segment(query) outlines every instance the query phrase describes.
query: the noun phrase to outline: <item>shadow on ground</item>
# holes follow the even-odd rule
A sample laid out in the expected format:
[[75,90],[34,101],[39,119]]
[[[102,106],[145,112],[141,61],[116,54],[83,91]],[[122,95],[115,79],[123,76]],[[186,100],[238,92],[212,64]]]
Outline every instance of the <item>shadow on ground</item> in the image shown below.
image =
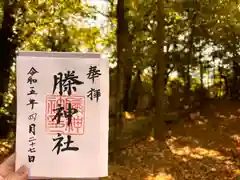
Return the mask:
[[178,124],[171,127],[169,132],[169,136],[165,143],[155,141],[152,139],[145,140],[129,148],[122,152],[119,158],[121,161],[117,164],[110,165],[109,170],[109,175],[108,179],[127,179],[141,180],[144,179],[149,180],[153,179],[160,180],[191,180],[195,179],[199,180],[203,179],[210,180],[229,180],[234,179],[239,172],[240,166],[240,154],[237,150],[237,146],[240,141],[240,102],[217,101],[213,101],[206,106],[200,114],[193,115],[193,122],[186,124]]
[[[183,123],[176,124],[169,127],[168,135],[169,135],[165,142],[158,142],[151,138],[142,141],[122,151],[118,158],[119,160],[118,164],[109,164],[109,177],[103,179],[124,180],[207,180],[227,180],[236,179],[237,174],[240,174],[240,150],[238,151],[238,146],[240,148],[240,102],[218,101],[211,101],[200,113],[192,114],[193,121],[187,124]],[[7,150],[6,142],[0,142],[0,151],[3,159],[7,154]]]

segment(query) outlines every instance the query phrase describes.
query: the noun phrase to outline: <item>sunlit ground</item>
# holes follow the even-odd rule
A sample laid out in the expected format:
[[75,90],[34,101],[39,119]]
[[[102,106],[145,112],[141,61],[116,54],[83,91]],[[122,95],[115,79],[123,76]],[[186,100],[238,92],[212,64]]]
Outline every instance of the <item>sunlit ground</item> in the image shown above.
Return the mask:
[[109,176],[107,179],[148,180],[191,180],[195,179],[199,180],[203,179],[210,180],[228,180],[235,179],[240,172],[240,104],[229,104],[223,103],[223,104],[207,107],[205,112],[192,114],[193,122],[189,124],[183,124],[175,125],[169,132],[169,136],[165,143],[156,142],[152,136],[143,141],[126,149],[121,153],[118,164],[111,164],[109,167]]
[[151,145],[147,142],[137,145],[133,148],[127,150],[127,152],[122,153],[130,157],[124,161],[124,165],[113,165],[113,167],[110,167],[110,174],[109,179],[133,179],[160,180],[191,179],[229,179],[239,173],[237,163],[232,159],[231,155],[224,155],[219,151],[199,147],[193,148],[186,146],[181,148],[175,147],[174,142],[175,138],[171,137],[167,143],[170,148],[170,152],[168,152],[168,149],[158,149],[158,143],[152,141]]
[[[130,146],[124,150],[119,155],[117,164],[109,163],[109,176],[102,179],[127,180],[204,180],[227,180],[236,179],[236,175],[240,175],[240,103],[230,104],[223,103],[205,108],[204,112],[191,114],[193,121],[190,123],[180,123],[173,126],[167,131],[169,135],[165,142],[158,142],[153,137],[149,137],[136,144]],[[0,153],[2,160],[7,155],[12,144],[3,139],[0,143]],[[130,120],[135,118],[134,114],[125,113],[126,119]]]

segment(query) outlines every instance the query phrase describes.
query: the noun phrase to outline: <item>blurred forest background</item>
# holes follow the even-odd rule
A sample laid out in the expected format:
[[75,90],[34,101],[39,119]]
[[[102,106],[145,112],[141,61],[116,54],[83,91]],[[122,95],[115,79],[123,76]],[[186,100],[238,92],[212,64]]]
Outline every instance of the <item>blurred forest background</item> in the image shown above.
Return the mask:
[[1,153],[3,157],[14,150],[16,115],[16,94],[15,59],[19,51],[96,52],[101,52],[108,56],[110,64],[110,115],[109,152],[109,175],[108,179],[159,179],[175,179],[179,180],[208,179],[234,179],[240,172],[240,152],[238,147],[240,140],[240,101],[240,4],[239,0],[117,0],[94,1],[52,0],[0,0],[0,119]]

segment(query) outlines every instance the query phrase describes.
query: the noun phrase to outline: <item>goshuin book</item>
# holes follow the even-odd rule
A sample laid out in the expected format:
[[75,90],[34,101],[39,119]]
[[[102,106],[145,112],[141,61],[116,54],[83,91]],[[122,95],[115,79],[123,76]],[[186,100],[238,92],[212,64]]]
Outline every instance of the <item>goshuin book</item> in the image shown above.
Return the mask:
[[16,169],[23,165],[28,167],[30,171],[30,178],[94,178],[103,177],[108,175],[108,131],[109,95],[109,64],[107,58],[103,58],[100,53],[77,53],[55,52],[20,52],[17,58],[16,64],[17,78],[17,112],[16,157]]

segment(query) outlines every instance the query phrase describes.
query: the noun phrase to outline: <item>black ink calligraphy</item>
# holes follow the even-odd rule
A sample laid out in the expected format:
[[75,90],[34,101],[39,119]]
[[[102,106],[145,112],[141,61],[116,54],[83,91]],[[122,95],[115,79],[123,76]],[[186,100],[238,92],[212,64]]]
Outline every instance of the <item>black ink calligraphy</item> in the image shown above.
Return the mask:
[[34,79],[31,75],[28,79],[27,83],[34,84],[32,83],[37,83],[37,79]]
[[56,124],[60,124],[61,118],[64,114],[63,115],[64,107],[61,106],[61,104],[58,104],[58,108],[54,109],[53,110],[53,111],[57,111],[55,115],[52,120],[52,121],[55,120],[57,121]]
[[27,75],[31,75],[32,76],[36,74],[37,73],[39,72],[33,67],[32,67],[28,73],[27,74]]
[[34,91],[34,87],[30,87],[30,90],[28,94],[26,95],[32,95],[32,94],[36,95],[37,94],[35,90]]
[[37,152],[36,151],[35,147],[31,148],[29,148],[28,152],[33,153]]
[[94,83],[95,78],[98,78],[101,74],[99,69],[97,69],[97,66],[90,66],[89,68],[89,72],[87,74],[87,78],[92,80],[92,83]]
[[71,141],[71,136],[69,135],[67,135],[67,141],[63,142],[64,141],[64,137],[60,134],[57,134],[59,135],[55,138],[53,138],[53,141],[57,141],[57,142],[53,149],[52,150],[52,151],[56,150],[57,152],[57,156],[60,152],[69,151],[78,151],[79,149],[80,148],[73,146],[69,146],[75,142],[72,139]]
[[72,108],[72,106],[69,102],[68,107],[68,111],[64,111],[65,118],[67,118],[68,122],[67,124],[68,126],[69,127],[71,123],[73,115],[79,112],[78,111],[78,110],[74,108]]
[[101,95],[100,89],[97,89],[91,88],[89,92],[88,90],[87,97],[89,97],[91,101],[94,99],[96,99],[96,102],[98,102],[99,98]]
[[29,133],[35,135],[35,129],[36,125],[33,123],[29,125]]
[[60,124],[61,118],[62,117],[63,117],[67,118],[68,122],[67,125],[69,126],[71,125],[71,121],[74,114],[78,113],[78,110],[74,108],[72,108],[72,106],[69,102],[67,111],[64,110],[64,107],[61,106],[61,104],[58,104],[58,108],[53,110],[56,111],[57,111],[55,115],[52,120],[56,120],[57,121],[56,124]]
[[[71,97],[72,93],[77,91],[77,85],[81,85],[85,83],[84,82],[79,80],[77,75],[75,75],[75,71],[68,71],[65,73],[59,72],[58,74],[53,76],[54,80],[53,85],[53,95],[58,87],[59,93],[62,97],[64,92],[67,92],[67,95]],[[73,115],[77,113],[78,111],[77,109],[73,108],[72,107],[71,103],[68,103],[67,111],[61,104],[58,104],[58,108],[52,110],[57,112],[56,113],[51,121],[56,120],[56,124],[60,124],[62,116],[63,117],[67,119],[67,126],[69,127],[71,124],[72,119]],[[53,141],[58,141],[52,150],[52,151],[56,150],[58,155],[61,150],[61,152],[69,150],[70,151],[76,151],[80,148],[76,147],[72,147],[69,145],[73,143],[73,142],[70,135],[67,136],[67,141],[63,143],[64,137],[60,134],[59,133],[57,138],[53,138]],[[67,145],[65,147],[61,147],[65,145]]]
[[[28,131],[31,136],[30,135],[28,142],[29,140],[29,146],[28,152],[32,155],[28,155],[28,160],[31,164],[32,163],[35,161],[35,157],[34,153],[36,152],[36,146],[35,148],[36,142],[36,137],[35,139],[36,133],[36,126],[35,122],[37,115],[37,113],[33,113],[29,115],[28,116],[28,120],[33,122],[29,122],[29,129]],[[31,86],[29,92],[26,94],[29,96],[31,96],[27,105],[27,106],[31,106],[31,110],[34,110],[34,105],[38,104],[38,103],[35,98],[31,97],[37,95],[37,93],[34,86],[31,84],[34,84],[38,82],[38,80],[32,76],[36,75],[35,74],[39,73],[33,66],[26,75],[30,75],[27,80],[27,83],[29,83],[33,86]]]
[[33,136],[32,135],[29,139],[29,142],[32,146],[36,144],[35,141],[36,143],[36,138]]
[[[89,68],[89,72],[87,74],[87,78],[92,80],[92,84],[94,84],[96,78],[97,78],[102,75],[101,71],[98,69],[96,65],[91,65]],[[92,102],[95,98],[96,102],[98,102],[101,95],[100,89],[98,89],[91,87],[91,89],[87,92],[87,96]]]
[[[28,141],[29,141],[29,146],[30,146],[28,150],[28,152],[32,154],[36,152],[36,147],[35,149],[36,142],[36,138],[33,137],[35,136],[31,136]],[[33,155],[28,155],[28,161],[31,163],[35,161],[35,156]]]
[[56,75],[54,75],[54,80],[53,91],[53,95],[55,92],[58,85],[59,89],[59,93],[61,97],[63,94],[63,92],[67,92],[69,96],[72,94],[72,89],[75,93],[76,91],[76,86],[73,85],[80,85],[85,83],[79,80],[78,81],[78,76],[75,75],[75,71],[67,71],[67,73],[64,73],[64,77],[62,72],[60,72]]
[[35,121],[37,116],[37,113],[34,113],[28,116],[29,121],[30,120],[31,120]]
[[31,163],[35,161],[35,156],[29,155],[28,156],[28,162]]
[[31,109],[34,109],[34,105],[39,103],[35,101],[37,100],[33,99],[30,98],[29,101],[30,102],[26,105],[31,105]]

